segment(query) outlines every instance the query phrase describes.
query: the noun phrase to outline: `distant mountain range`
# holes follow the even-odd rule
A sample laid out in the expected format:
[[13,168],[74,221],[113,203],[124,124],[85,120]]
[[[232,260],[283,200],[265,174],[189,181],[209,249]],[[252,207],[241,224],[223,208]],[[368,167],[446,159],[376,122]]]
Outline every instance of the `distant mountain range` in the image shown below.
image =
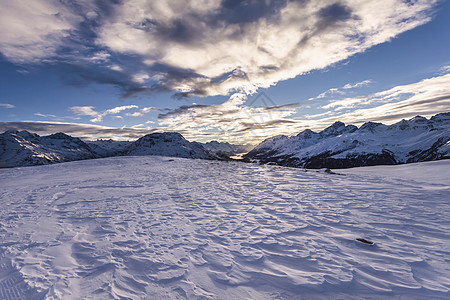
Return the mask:
[[317,133],[307,129],[295,136],[275,136],[264,141],[244,156],[244,160],[248,162],[270,163],[284,166],[308,168],[344,168],[377,165],[387,165],[435,160],[450,158],[450,113],[442,113],[428,119],[418,116],[408,120],[404,120],[389,126],[378,123],[368,122],[359,127],[338,122]]
[[[277,136],[267,139],[243,156],[243,161],[294,167],[311,168],[343,168],[387,164],[397,164],[450,158],[450,113],[442,113],[428,119],[418,116],[409,120],[404,120],[389,126],[378,123],[368,122],[359,127],[338,122],[317,133],[308,129],[295,136]],[[108,140],[86,141],[61,133],[43,136],[25,131],[10,131],[0,134],[0,167],[30,166],[114,156],[157,155],[190,158],[227,160],[231,156],[248,152],[252,146],[234,145],[227,143],[213,141],[207,143],[189,142],[180,134],[175,132],[155,133],[144,136],[133,142]]]
[[99,157],[96,152],[91,149],[89,145],[77,138],[72,137],[63,133],[58,133],[47,136],[42,136],[25,131],[7,131],[0,135],[0,167],[28,166],[35,165],[40,165],[70,161],[76,160],[91,159]]
[[224,155],[229,157],[247,153],[248,152],[254,148],[254,146],[250,145],[236,145],[225,142],[211,141],[206,143],[201,143],[203,144],[201,145],[210,151],[218,155]]
[[217,155],[203,147],[200,143],[187,141],[181,134],[173,132],[159,133],[155,133],[147,135],[133,142],[125,142],[109,140],[101,140],[90,142],[84,142],[78,138],[72,137],[63,133],[58,133],[47,136],[42,136],[25,131],[7,131],[0,135],[0,167],[7,167],[40,165],[71,161],[123,155],[157,155],[190,158],[213,159],[224,159],[224,157]]

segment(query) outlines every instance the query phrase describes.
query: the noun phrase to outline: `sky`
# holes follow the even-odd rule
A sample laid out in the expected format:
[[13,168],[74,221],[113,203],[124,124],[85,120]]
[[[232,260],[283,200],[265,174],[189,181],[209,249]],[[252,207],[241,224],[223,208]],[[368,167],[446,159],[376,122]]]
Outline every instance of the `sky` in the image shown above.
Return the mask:
[[337,121],[359,126],[368,121],[390,124],[419,115],[427,117],[450,110],[450,0],[335,0],[331,1],[291,0],[126,0],[87,0],[65,1],[54,0],[14,1],[0,0],[0,130],[27,130],[42,135],[61,132],[86,139],[110,138],[118,140],[133,140],[152,132],[177,131],[190,140],[203,142],[213,140],[242,144],[256,144],[269,137],[282,134],[295,135],[307,128],[318,131]]

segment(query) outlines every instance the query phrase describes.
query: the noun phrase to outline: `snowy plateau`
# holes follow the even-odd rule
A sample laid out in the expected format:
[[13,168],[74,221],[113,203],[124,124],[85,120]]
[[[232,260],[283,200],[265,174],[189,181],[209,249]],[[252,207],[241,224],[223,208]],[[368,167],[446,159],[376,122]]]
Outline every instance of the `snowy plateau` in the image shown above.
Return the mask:
[[322,171],[225,161],[147,156],[121,156],[48,165],[0,169],[0,299],[335,299],[450,299],[450,160],[336,170],[334,174]]

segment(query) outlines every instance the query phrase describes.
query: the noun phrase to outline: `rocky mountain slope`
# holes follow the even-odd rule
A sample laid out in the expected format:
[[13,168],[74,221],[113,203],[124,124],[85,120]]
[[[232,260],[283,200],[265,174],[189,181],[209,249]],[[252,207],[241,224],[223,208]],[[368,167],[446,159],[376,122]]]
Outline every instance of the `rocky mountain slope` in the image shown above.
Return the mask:
[[389,126],[378,123],[369,122],[364,124],[359,128],[353,125],[346,125],[341,122],[337,122],[322,131],[317,133],[308,129],[295,136],[275,136],[264,141],[243,157],[247,161],[257,161],[261,163],[272,163],[285,166],[312,168],[342,168],[377,165],[383,164],[388,165],[450,158],[450,113],[442,113],[428,119],[418,116],[408,120],[404,120]]
[[0,167],[8,167],[40,165],[79,160],[116,156],[128,155],[132,156],[137,155],[156,155],[189,158],[218,159],[218,157],[207,150],[199,143],[187,141],[181,134],[172,132],[150,134],[143,137],[134,142],[128,142],[108,140],[102,140],[90,142],[84,142],[78,138],[72,137],[63,133],[58,133],[47,136],[42,136],[26,131],[7,131],[0,135]]
[[58,133],[47,136],[40,137],[39,135],[31,133],[27,131],[7,131],[0,135],[0,167],[26,166],[37,165],[42,165],[61,162],[97,158],[98,156],[87,144],[78,138],[72,137],[63,133]]

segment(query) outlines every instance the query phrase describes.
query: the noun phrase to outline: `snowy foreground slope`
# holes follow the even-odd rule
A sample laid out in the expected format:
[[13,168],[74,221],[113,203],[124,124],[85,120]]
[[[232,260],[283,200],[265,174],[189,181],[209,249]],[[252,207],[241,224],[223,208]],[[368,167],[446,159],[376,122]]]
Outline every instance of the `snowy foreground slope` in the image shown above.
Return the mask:
[[[316,299],[450,299],[450,160],[395,166],[371,167],[339,171],[342,175],[273,166],[216,161],[141,156],[137,157],[118,157],[41,166],[0,170],[0,299]],[[373,241],[374,245],[358,242],[357,237]]]

